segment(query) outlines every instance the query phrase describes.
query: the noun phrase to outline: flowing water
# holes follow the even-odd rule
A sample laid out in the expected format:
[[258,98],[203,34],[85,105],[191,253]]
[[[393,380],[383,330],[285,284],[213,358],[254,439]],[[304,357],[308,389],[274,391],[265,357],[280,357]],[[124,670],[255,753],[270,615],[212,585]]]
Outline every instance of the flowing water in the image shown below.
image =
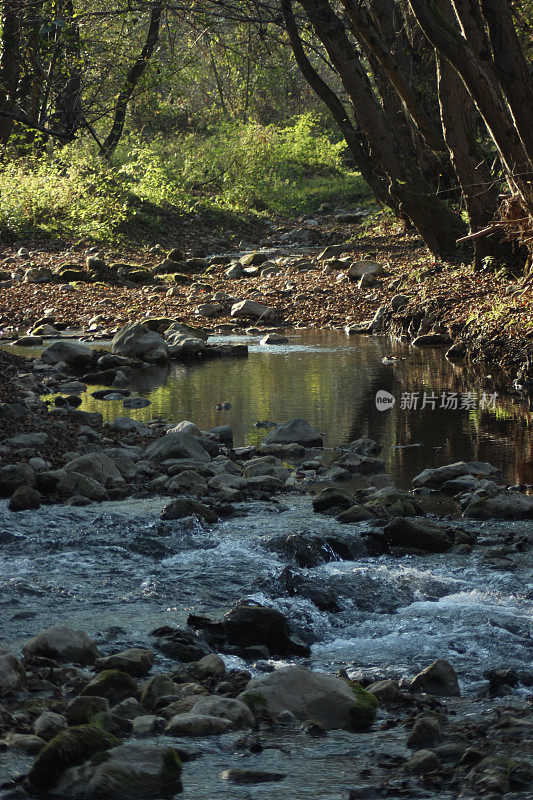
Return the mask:
[[[489,557],[507,535],[530,531],[532,522],[460,522],[461,527],[478,533],[480,544],[469,554],[448,553],[419,556],[368,556],[363,553],[353,560],[336,560],[297,570],[303,589],[290,596],[281,574],[289,562],[267,546],[273,534],[337,532],[358,542],[367,523],[345,525],[313,513],[309,496],[284,495],[269,502],[244,504],[240,515],[211,527],[189,519],[163,523],[158,517],[166,498],[133,499],[82,508],[56,506],[12,515],[0,502],[0,645],[17,652],[26,639],[55,622],[67,624],[93,635],[104,652],[153,643],[148,633],[157,626],[183,624],[191,611],[217,617],[243,596],[265,602],[283,611],[298,634],[311,644],[310,667],[332,671],[344,666],[351,675],[410,676],[439,656],[454,663],[465,695],[474,696],[487,668],[510,664],[531,674],[533,623],[533,571],[524,554]],[[235,430],[235,444],[258,443],[266,431],[253,427],[256,420],[284,421],[298,414],[325,432],[326,444],[338,446],[364,434],[380,441],[388,468],[399,484],[409,485],[411,477],[425,467],[463,459],[487,460],[503,469],[509,483],[531,481],[533,448],[528,412],[507,400],[497,401],[495,409],[403,410],[400,399],[403,392],[474,392],[460,370],[449,365],[438,353],[421,352],[375,339],[348,340],[335,334],[291,336],[291,346],[267,349],[250,340],[250,358],[140,373],[134,388],[153,402],[140,412],[125,412],[120,403],[99,401],[85,395],[83,409],[102,411],[108,420],[125,413],[143,420],[159,415],[171,420],[191,419],[205,429],[227,423]],[[209,745],[214,778],[207,778],[201,760],[186,766],[186,800],[305,798],[316,796],[324,800],[345,799],[353,763],[372,742],[338,732],[321,744],[292,736],[291,784],[236,788],[215,778],[228,764],[233,749],[226,736]],[[283,769],[289,744],[281,741],[261,759],[261,768]],[[338,611],[320,611],[304,588],[309,586],[336,596]],[[377,411],[373,397],[382,388],[398,398],[391,411]],[[396,733],[380,735],[379,747],[393,751]],[[317,764],[311,786],[305,778],[310,758]],[[386,366],[381,359],[392,354],[402,360]],[[229,401],[232,409],[217,413],[216,404]],[[245,663],[228,656],[230,666]],[[253,766],[255,757],[248,757],[243,766]]]

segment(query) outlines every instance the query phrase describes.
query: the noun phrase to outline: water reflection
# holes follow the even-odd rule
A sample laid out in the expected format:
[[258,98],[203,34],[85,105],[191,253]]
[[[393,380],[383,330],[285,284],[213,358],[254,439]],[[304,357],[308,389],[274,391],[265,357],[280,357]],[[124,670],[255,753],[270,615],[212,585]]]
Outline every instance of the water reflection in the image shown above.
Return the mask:
[[[215,360],[199,365],[173,365],[170,369],[155,367],[136,373],[131,382],[134,393],[147,397],[152,405],[140,410],[125,410],[120,401],[99,401],[87,394],[83,396],[83,410],[101,412],[108,423],[121,414],[145,421],[161,416],[171,421],[190,419],[206,430],[225,423],[233,428],[236,445],[260,443],[267,431],[253,427],[258,420],[281,422],[296,416],[303,417],[323,432],[326,445],[341,445],[361,436],[370,436],[382,444],[387,465],[400,485],[406,485],[422,468],[461,459],[488,460],[502,468],[510,482],[533,483],[533,457],[532,414],[511,400],[498,398],[494,409],[479,409],[480,390],[466,379],[463,369],[446,361],[441,351],[418,350],[384,337],[346,337],[340,332],[300,332],[291,334],[288,346],[264,347],[253,337],[232,337],[231,341],[247,343],[250,348],[249,359]],[[468,391],[476,391],[476,409],[448,410],[439,407],[441,393],[457,392],[459,396]],[[424,391],[439,396],[436,408],[406,410],[400,407],[402,393],[418,393],[422,398]],[[375,394],[380,388],[389,392],[397,399],[394,408],[385,412],[376,409]],[[216,405],[226,401],[232,405],[228,411],[217,411]],[[393,356],[399,360],[392,365],[381,363],[384,356]]]

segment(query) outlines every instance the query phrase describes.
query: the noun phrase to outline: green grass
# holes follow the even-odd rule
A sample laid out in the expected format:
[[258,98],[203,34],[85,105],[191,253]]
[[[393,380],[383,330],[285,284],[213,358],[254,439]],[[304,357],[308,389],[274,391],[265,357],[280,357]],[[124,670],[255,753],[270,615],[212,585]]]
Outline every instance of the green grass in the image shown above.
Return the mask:
[[163,234],[176,223],[173,217],[202,211],[221,216],[265,215],[292,216],[315,211],[320,203],[330,201],[340,205],[370,197],[368,188],[359,175],[348,169],[343,162],[344,144],[331,140],[312,117],[305,115],[288,127],[262,126],[254,123],[221,126],[207,134],[184,134],[173,137],[154,137],[148,142],[138,135],[130,135],[122,140],[111,165],[102,160],[89,142],[77,142],[56,152],[13,158],[0,167],[0,233],[5,236],[104,240],[110,237],[129,238],[138,228]]

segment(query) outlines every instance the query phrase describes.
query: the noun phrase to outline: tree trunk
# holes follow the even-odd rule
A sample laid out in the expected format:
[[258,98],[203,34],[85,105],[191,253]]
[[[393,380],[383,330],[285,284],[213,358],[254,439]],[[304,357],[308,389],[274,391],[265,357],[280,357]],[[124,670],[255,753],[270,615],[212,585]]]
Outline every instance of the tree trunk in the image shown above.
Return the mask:
[[514,25],[509,2],[505,0],[481,0],[482,13],[487,23],[491,45],[494,56],[493,62],[495,71],[512,113],[516,128],[528,155],[533,161],[533,84],[528,64],[523,56]]
[[398,211],[398,205],[390,195],[388,189],[388,183],[383,176],[377,174],[371,163],[370,158],[358,132],[352,123],[342,103],[337,96],[316,71],[307,57],[299,34],[292,7],[291,0],[281,0],[281,7],[287,32],[296,62],[303,76],[313,90],[326,106],[330,112],[340,130],[353,157],[356,165],[364,180],[368,184],[377,200]]
[[461,77],[470,95],[474,101],[497,148],[511,189],[520,196],[525,209],[533,216],[533,192],[531,188],[531,176],[533,172],[533,164],[519,137],[512,118],[502,97],[500,87],[494,81],[489,60],[485,66],[476,56],[474,50],[466,40],[442,14],[432,0],[409,0],[410,5],[423,31],[433,45],[451,64]]
[[102,147],[102,152],[106,158],[110,158],[119,142],[123,132],[128,104],[154,50],[157,43],[163,4],[162,0],[155,0],[152,7],[146,41],[139,57],[127,74],[124,86],[117,100],[112,128]]
[[377,99],[357,54],[352,46],[340,21],[333,12],[327,0],[300,0],[317,35],[324,46],[350,98],[354,115],[363,129],[368,142],[370,156],[390,179],[390,193],[397,199],[401,213],[409,218],[433,253],[440,255],[448,254],[454,250],[456,240],[465,229],[461,219],[444,204],[425,180],[417,166],[395,139],[389,123]]
[[[0,62],[0,110],[9,115],[16,115],[16,94],[19,81],[21,60],[20,49],[21,25],[20,12],[20,0],[4,0],[2,15],[2,52]],[[1,116],[0,121],[0,145],[7,145],[15,120],[10,116]]]

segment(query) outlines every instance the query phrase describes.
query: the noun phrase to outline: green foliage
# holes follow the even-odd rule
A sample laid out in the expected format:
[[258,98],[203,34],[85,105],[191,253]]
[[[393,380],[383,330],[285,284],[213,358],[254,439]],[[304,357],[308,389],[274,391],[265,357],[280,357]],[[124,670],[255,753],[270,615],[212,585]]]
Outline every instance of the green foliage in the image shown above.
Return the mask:
[[343,144],[331,140],[314,117],[305,114],[288,127],[264,126],[257,123],[223,124],[207,134],[183,133],[168,137],[156,136],[148,142],[139,134],[132,134],[120,143],[113,164],[107,164],[89,144],[74,143],[56,152],[20,157],[0,165],[0,233],[15,237],[34,236],[103,240],[135,226],[164,234],[169,214],[186,214],[199,210],[290,214],[314,211],[319,203],[332,198],[336,203],[369,193],[359,176],[347,170],[343,163]]

